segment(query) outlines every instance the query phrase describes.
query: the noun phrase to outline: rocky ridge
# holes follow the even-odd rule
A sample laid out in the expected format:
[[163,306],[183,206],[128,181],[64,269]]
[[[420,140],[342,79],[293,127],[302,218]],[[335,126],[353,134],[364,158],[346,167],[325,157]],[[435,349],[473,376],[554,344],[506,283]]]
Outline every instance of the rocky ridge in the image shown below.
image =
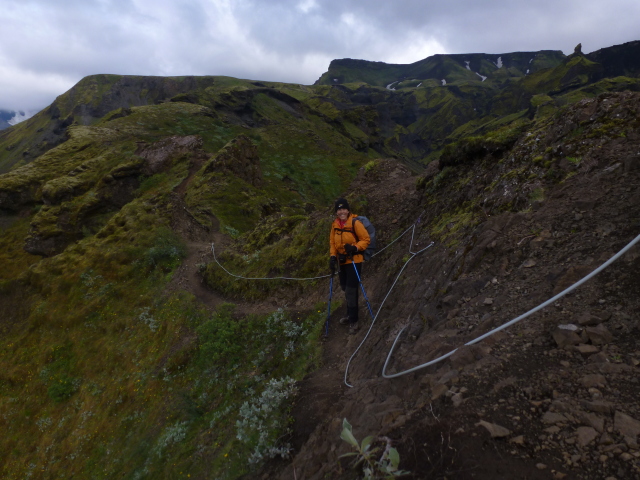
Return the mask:
[[[554,296],[596,268],[640,233],[640,144],[636,122],[640,105],[637,93],[606,95],[570,108],[556,121],[525,136],[499,160],[488,156],[450,173],[448,186],[465,177],[474,178],[448,200],[493,186],[477,209],[483,209],[475,223],[456,233],[460,241],[448,247],[441,242],[412,261],[359,354],[350,366],[349,379],[355,388],[327,384],[326,389],[342,388],[344,398],[319,416],[318,425],[279,478],[322,478],[326,475],[341,476],[338,457],[349,449],[339,439],[342,418],[348,418],[358,439],[370,434],[392,438],[402,457],[401,468],[411,470],[416,478],[640,478],[640,411],[638,407],[640,349],[638,324],[640,251],[638,245],[600,275],[537,314],[470,347],[460,348],[452,357],[433,366],[396,379],[384,380],[380,375],[385,357],[401,326],[406,326],[387,373],[399,372],[442,355]],[[430,195],[416,189],[407,172],[389,161],[377,173],[387,186],[381,190],[373,174],[363,173],[354,184],[354,194],[367,195],[369,211],[382,213],[375,220],[385,240],[385,226],[421,219],[428,224],[438,218]],[[407,240],[365,271],[365,284],[374,305],[384,297],[407,251]],[[335,368],[341,372],[365,333],[350,339],[337,329],[340,345]],[[563,180],[537,173],[535,158],[545,151]],[[590,135],[619,117],[626,134]],[[520,213],[499,212],[505,204],[521,205]],[[421,246],[431,239],[423,231],[415,240]],[[544,198],[531,199],[530,193],[544,187]],[[566,159],[569,152],[582,155],[579,163]],[[383,207],[393,198],[403,198],[391,209]],[[521,167],[519,175],[504,175]]]

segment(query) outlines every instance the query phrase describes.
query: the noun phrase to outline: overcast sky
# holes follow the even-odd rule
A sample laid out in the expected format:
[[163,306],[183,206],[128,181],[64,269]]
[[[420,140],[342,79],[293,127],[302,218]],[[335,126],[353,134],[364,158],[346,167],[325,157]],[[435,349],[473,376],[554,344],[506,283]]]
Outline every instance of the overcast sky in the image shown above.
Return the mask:
[[332,58],[353,58],[392,63],[412,63],[437,53],[501,53],[550,49],[572,53],[575,46],[581,42],[585,53],[609,46],[640,39],[640,1],[635,0],[318,0],[0,0],[0,109],[42,109],[85,76],[100,73],[145,75],[226,75],[242,78],[312,84],[326,71]]

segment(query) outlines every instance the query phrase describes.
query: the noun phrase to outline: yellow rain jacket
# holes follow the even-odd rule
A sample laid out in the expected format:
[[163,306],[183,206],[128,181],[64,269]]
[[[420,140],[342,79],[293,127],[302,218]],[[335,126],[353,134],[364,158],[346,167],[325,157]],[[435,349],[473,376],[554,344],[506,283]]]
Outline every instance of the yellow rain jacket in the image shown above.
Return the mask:
[[[360,221],[352,221],[358,215],[351,214],[342,227],[339,218],[335,219],[332,225],[330,236],[330,256],[347,255],[344,246],[347,244],[356,245],[360,253],[366,250],[370,243],[370,238],[366,229]],[[364,259],[362,254],[356,254],[353,258],[354,263],[361,263]],[[351,260],[347,257],[346,263],[351,263]],[[354,233],[354,223],[355,225],[355,236]]]

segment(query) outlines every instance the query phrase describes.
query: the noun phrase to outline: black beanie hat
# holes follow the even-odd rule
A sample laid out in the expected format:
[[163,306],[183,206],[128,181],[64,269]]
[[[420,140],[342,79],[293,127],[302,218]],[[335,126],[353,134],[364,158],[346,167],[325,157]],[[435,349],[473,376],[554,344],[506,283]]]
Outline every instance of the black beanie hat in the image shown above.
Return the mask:
[[338,209],[346,209],[350,211],[350,208],[348,203],[346,199],[342,198],[339,198],[335,203],[334,213],[335,211],[336,213]]

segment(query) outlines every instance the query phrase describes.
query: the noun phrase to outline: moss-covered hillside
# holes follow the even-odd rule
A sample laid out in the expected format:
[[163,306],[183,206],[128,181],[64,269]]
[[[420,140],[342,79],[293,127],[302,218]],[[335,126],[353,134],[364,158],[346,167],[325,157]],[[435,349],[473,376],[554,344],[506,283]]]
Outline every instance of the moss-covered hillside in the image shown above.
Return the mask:
[[[283,311],[284,303],[255,310],[198,301],[191,293],[170,284],[174,271],[189,254],[192,237],[180,234],[180,227],[192,221],[203,243],[214,230],[228,240],[251,233],[250,244],[259,249],[316,221],[309,214],[338,196],[369,156],[352,148],[351,140],[291,95],[308,96],[305,86],[247,87],[247,82],[215,78],[215,86],[159,104],[121,107],[92,120],[76,116],[52,149],[0,176],[1,232],[0,314],[2,331],[0,391],[3,436],[1,449],[2,478],[179,478],[182,472],[203,476],[208,470],[233,479],[275,452],[276,440],[286,428],[286,399],[291,397],[293,385],[317,360],[318,332],[323,323],[316,310]],[[103,98],[113,98],[117,82],[136,82],[138,78],[88,78],[56,102],[93,102],[66,105],[65,115],[75,111],[101,112]],[[302,235],[286,273],[318,269],[308,248],[316,237]],[[41,123],[52,126],[45,113],[8,131],[4,140],[22,135],[21,142],[32,145]],[[264,269],[280,268],[289,257],[276,252]],[[284,421],[273,423],[273,414]]]
[[494,129],[497,122],[510,121],[517,117],[531,119],[541,105],[556,108],[603,91],[637,89],[640,69],[635,59],[638,41],[583,55],[578,47],[573,55],[567,56],[558,51],[521,52],[501,54],[436,55],[409,65],[394,65],[350,59],[333,61],[328,70],[314,86],[308,86],[241,80],[225,77],[157,77],[98,75],[85,78],[46,109],[27,121],[0,133],[0,173],[28,163],[68,138],[68,127],[75,125],[91,125],[129,115],[133,107],[157,105],[164,103],[188,103],[208,108],[219,122],[253,131],[253,136],[267,134],[275,126],[296,124],[299,132],[291,132],[291,139],[307,128],[306,142],[331,145],[322,129],[329,129],[340,135],[347,147],[371,158],[391,156],[400,158],[418,170],[438,155],[441,149],[459,137]]
[[[632,76],[607,77],[604,65],[579,54],[562,59],[557,52],[537,52],[534,71],[526,72],[530,54],[443,56],[412,65],[416,76],[427,73],[421,85],[408,78],[388,89],[377,65],[349,64],[348,83],[308,86],[217,77],[147,77],[100,75],[85,78],[38,115],[0,133],[0,427],[0,477],[5,478],[237,478],[254,473],[266,459],[288,455],[287,430],[297,381],[318,364],[325,307],[317,282],[234,280],[213,261],[209,245],[215,242],[218,259],[232,272],[248,277],[316,277],[326,274],[326,239],[332,201],[364,175],[388,196],[383,212],[370,212],[367,195],[350,196],[354,209],[378,219],[382,240],[391,241],[400,233],[409,207],[396,205],[408,186],[385,192],[385,175],[396,175],[395,170],[380,170],[381,158],[392,157],[424,176],[407,182],[443,197],[429,227],[437,239],[448,245],[477,221],[479,185],[460,206],[445,199],[451,168],[499,157],[534,131],[550,128],[570,105],[609,92],[639,89],[633,65],[623,71]],[[588,135],[623,136],[626,131],[622,120],[608,117]],[[545,151],[535,158],[536,169],[553,181],[555,152]],[[499,194],[487,187],[499,211],[520,210],[523,205],[498,201]],[[493,67],[506,70],[500,81],[479,81]],[[468,176],[451,185],[458,194],[477,177]],[[445,86],[439,80],[441,67],[458,76]],[[470,58],[469,68],[449,64]],[[575,124],[576,136],[587,135]]]

